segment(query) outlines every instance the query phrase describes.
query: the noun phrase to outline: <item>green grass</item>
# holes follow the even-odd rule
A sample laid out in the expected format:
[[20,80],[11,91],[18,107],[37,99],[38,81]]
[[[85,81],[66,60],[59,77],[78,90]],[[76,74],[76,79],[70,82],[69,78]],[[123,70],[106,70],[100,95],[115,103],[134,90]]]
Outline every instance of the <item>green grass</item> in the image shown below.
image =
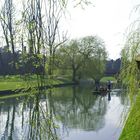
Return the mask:
[[12,81],[14,82],[10,81],[6,81],[8,82],[5,81],[4,82],[0,82],[0,91],[7,90],[12,90],[19,89],[25,87],[26,83],[25,85],[25,82],[18,82]]
[[[6,76],[4,77],[0,76],[0,91],[8,90],[12,90],[24,88],[31,87],[36,87],[37,85],[37,80],[35,76],[36,75],[30,76],[30,80],[27,82],[24,80],[23,79],[21,76],[17,75],[13,76]],[[45,82],[46,87],[48,85],[50,85],[61,84],[70,82],[70,80],[66,78],[62,78],[63,77],[59,78],[51,79],[46,79]]]
[[[34,75],[30,76],[30,78],[29,82],[24,81],[24,77],[19,76],[21,75],[17,75],[11,76],[8,75],[4,77],[2,76],[0,76],[0,91],[9,90],[13,90],[22,88],[31,87],[36,87],[37,85],[36,76]],[[60,77],[55,77],[54,81],[52,78],[52,80],[46,79],[46,85],[53,85],[58,84],[67,83],[71,82],[70,78],[66,76],[58,76]],[[105,83],[109,80],[115,82],[116,82],[116,79],[113,77],[103,77],[101,80],[101,82]]]
[[18,98],[19,97],[28,95],[30,93],[18,93],[20,94],[16,94],[10,95],[0,96],[0,104],[4,102],[1,102],[1,100],[5,99],[14,98]]
[[20,82],[25,81],[25,79],[33,80],[33,81],[37,79],[37,76],[35,75],[7,75],[5,76],[0,76],[0,81],[2,82],[6,82],[4,81],[9,82]]
[[113,82],[116,82],[116,79],[115,78],[111,76],[106,76],[108,77],[104,77],[99,81],[105,83],[109,80]]
[[136,102],[132,107],[130,111],[130,113],[127,120],[121,135],[119,140],[140,140],[140,92],[139,95],[137,97]]
[[9,75],[5,76],[0,76],[0,91],[8,90],[12,90],[24,88],[31,86],[30,87],[34,86],[33,87],[37,85],[36,81],[34,81],[36,80],[32,78],[36,77],[34,75],[30,77],[30,82],[26,82],[23,78],[22,76],[18,75],[14,75],[10,76]]

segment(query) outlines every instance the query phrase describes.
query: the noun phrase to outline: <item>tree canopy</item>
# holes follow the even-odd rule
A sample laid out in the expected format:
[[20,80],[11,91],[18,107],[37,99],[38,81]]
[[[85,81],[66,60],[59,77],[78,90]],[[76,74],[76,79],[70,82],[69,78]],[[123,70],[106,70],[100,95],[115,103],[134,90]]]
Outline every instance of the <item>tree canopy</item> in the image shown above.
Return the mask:
[[83,77],[89,78],[93,78],[94,80],[98,79],[99,81],[102,76],[103,76],[105,68],[105,64],[107,56],[107,53],[105,49],[104,42],[99,37],[95,36],[90,36],[82,38],[81,38],[77,40],[73,40],[66,44],[58,51],[58,55],[60,55],[58,64],[59,64],[64,68],[72,71],[72,80],[75,81]]

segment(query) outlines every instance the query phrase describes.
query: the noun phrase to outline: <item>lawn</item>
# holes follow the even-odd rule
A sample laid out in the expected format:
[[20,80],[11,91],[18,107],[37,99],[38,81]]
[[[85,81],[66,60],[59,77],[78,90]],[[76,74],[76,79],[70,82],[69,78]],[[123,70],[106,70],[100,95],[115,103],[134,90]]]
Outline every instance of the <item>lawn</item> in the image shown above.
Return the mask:
[[7,90],[13,90],[22,88],[26,86],[26,83],[24,82],[20,82],[12,81],[14,82],[10,81],[2,81],[4,82],[0,82],[0,91]]
[[[30,76],[29,80],[26,81],[22,78],[25,78],[18,75],[15,76],[6,76],[4,77],[0,76],[0,91],[8,90],[12,90],[24,88],[33,87],[37,87],[37,78],[34,76]],[[67,83],[72,82],[69,79],[60,77],[59,78],[51,79],[47,79],[46,78],[45,83],[46,87],[48,85],[53,85]]]
[[100,82],[105,83],[107,83],[108,79],[109,80],[114,83],[116,83],[117,82],[115,78],[116,77],[110,76],[105,76],[107,77],[103,77],[100,81]]
[[130,113],[127,120],[121,135],[119,140],[140,140],[140,92],[139,95],[137,97],[136,102],[132,107],[130,111]]
[[[0,76],[0,91],[8,90],[12,90],[24,88],[31,87],[36,87],[37,85],[37,79],[35,75],[30,76],[30,77],[31,78],[27,77],[28,78],[30,79],[26,81],[24,79],[25,77],[22,77],[18,75],[14,75],[16,76],[6,76],[4,77]],[[71,82],[70,78],[63,76],[65,77],[55,77],[55,79],[46,79],[45,81],[45,85],[51,85],[60,84],[67,83]],[[104,77],[100,80],[102,81],[100,82],[107,83],[108,80],[112,81],[114,84],[116,81],[117,80],[113,77]]]

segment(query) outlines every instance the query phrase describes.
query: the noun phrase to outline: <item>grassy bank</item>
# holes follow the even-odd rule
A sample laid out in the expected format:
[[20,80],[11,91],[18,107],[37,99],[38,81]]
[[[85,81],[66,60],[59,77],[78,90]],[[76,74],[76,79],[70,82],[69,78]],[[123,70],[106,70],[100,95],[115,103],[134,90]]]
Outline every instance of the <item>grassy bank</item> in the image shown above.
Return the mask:
[[[37,78],[35,76],[31,76],[30,79],[26,80],[19,76],[8,76],[4,77],[0,77],[0,91],[9,90],[14,90],[24,88],[33,87],[37,87],[38,83],[37,85]],[[47,79],[47,77],[44,84],[47,86],[48,85],[53,85],[67,83],[71,82],[71,80],[65,78],[61,78]]]
[[133,106],[131,110],[128,118],[125,125],[119,140],[140,140],[140,92],[139,95],[137,97],[136,102]]
[[[36,87],[37,85],[37,79],[35,75],[30,76],[30,77],[27,81],[24,79],[25,78],[18,75],[14,75],[16,76],[6,76],[4,77],[0,76],[0,91],[9,90],[14,90],[23,88],[32,87]],[[51,85],[51,84],[53,85],[67,83],[72,82],[70,78],[69,77],[65,77],[61,76],[63,77],[54,77],[56,78],[49,80],[51,79],[46,79],[45,81],[45,85]],[[107,83],[108,80],[112,81],[114,84],[116,81],[117,80],[113,77],[103,77],[101,80],[102,83]]]
[[115,78],[116,77],[110,76],[105,76],[107,77],[103,77],[100,81],[100,82],[105,83],[109,82],[107,81],[109,80],[113,82],[114,83],[116,83],[117,82]]

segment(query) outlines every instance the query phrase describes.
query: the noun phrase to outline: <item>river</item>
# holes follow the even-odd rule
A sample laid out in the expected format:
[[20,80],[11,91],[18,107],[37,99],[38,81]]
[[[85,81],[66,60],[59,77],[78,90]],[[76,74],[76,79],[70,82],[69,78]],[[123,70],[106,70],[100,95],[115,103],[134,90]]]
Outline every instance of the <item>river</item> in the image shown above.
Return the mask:
[[86,86],[70,86],[68,87],[49,89],[45,91],[33,91],[27,96],[18,97],[16,98],[0,99],[0,139],[3,140],[118,140],[119,137],[122,130],[123,122],[124,118],[126,117],[126,113],[129,107],[129,103],[127,94],[118,89],[113,89],[113,91],[109,93],[101,95],[97,95],[92,92],[93,88]]

